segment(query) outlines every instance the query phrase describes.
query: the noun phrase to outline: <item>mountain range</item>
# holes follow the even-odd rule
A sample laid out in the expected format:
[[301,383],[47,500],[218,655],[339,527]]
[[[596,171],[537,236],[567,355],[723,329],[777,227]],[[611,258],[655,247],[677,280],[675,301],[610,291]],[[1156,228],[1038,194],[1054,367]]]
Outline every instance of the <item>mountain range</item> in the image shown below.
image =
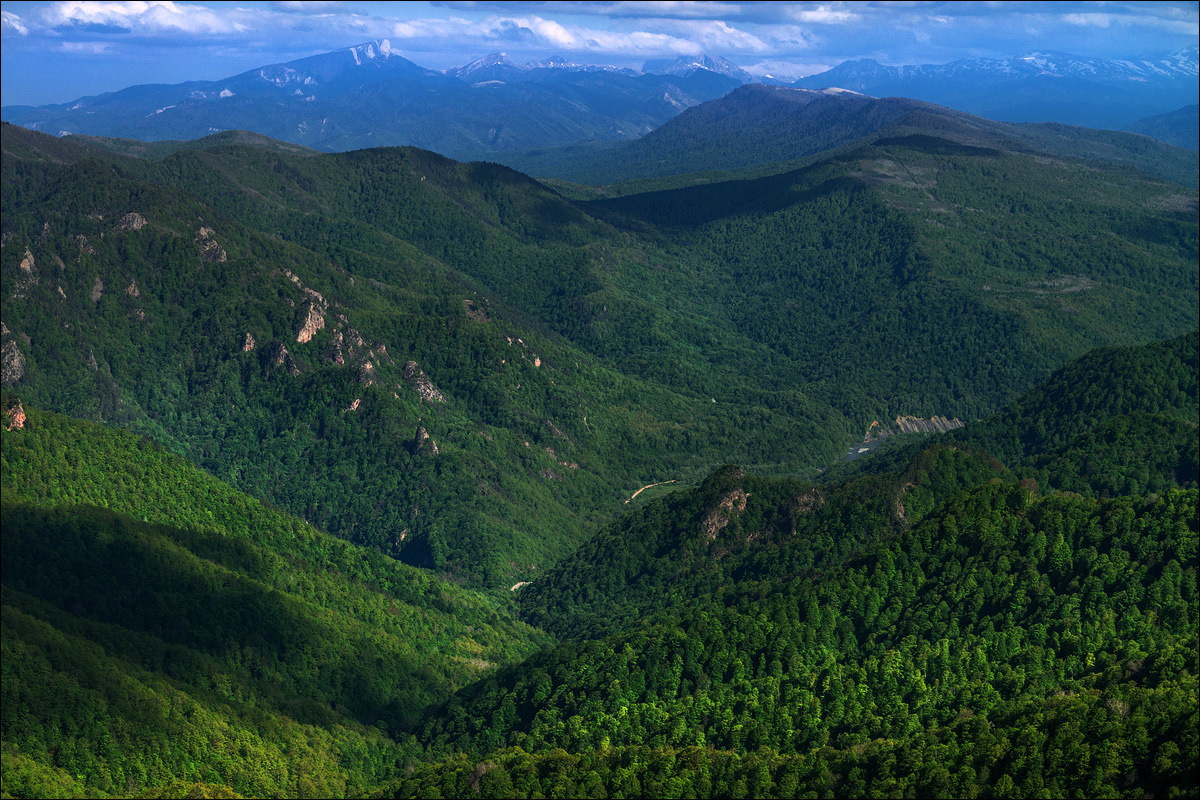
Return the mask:
[[499,53],[444,73],[425,69],[399,55],[386,39],[282,64],[270,65],[220,81],[138,86],[53,107],[4,107],[3,120],[55,134],[89,134],[150,140],[193,139],[221,130],[244,129],[329,152],[393,145],[414,145],[459,158],[477,158],[501,150],[566,145],[584,140],[629,140],[649,132],[686,107],[724,95],[741,81],[706,70],[660,75],[574,65],[552,58],[548,63],[518,67]]
[[[0,110],[5,121],[57,135],[85,134],[146,140],[192,139],[223,130],[244,129],[328,152],[391,145],[414,145],[460,159],[483,159],[508,151],[639,139],[691,106],[718,98],[754,79],[749,73],[717,55],[648,60],[641,71],[577,64],[559,56],[519,66],[500,52],[443,72],[426,69],[402,57],[384,39],[283,64],[268,65],[224,80],[138,86],[62,104],[34,107],[7,106]],[[887,67],[870,60],[848,61],[830,71],[795,81],[792,88],[850,90],[876,97],[895,96],[927,101],[1003,122],[1052,122],[1121,130],[1145,117],[1170,112],[1194,102],[1199,59],[1194,48],[1145,58],[1109,61],[1042,52],[1005,60],[972,59],[941,65]]]
[[[3,793],[16,797],[264,796],[483,797],[590,796],[1195,796],[1198,770],[1200,463],[1200,212],[1193,153],[1131,133],[998,123],[926,102],[780,87],[745,86],[686,111],[634,145],[590,149],[600,186],[539,180],[497,163],[463,163],[411,146],[329,153],[239,130],[179,142],[46,134],[5,123],[0,134],[0,383]],[[353,74],[421,70],[373,50],[303,73],[274,73],[280,93]],[[546,74],[491,58],[475,76],[505,75]],[[421,72],[411,80],[467,87],[458,77]]]
[[814,89],[836,86],[880,97],[897,96],[928,101],[995,120],[1007,122],[1055,122],[1104,129],[1124,129],[1141,118],[1172,111],[1195,102],[1197,81],[1200,76],[1200,49],[1193,47],[1176,51],[1128,59],[1106,60],[1059,53],[1033,52],[1017,58],[995,59],[966,59],[942,65],[884,66],[871,59],[850,60],[828,71],[797,80],[791,86]]

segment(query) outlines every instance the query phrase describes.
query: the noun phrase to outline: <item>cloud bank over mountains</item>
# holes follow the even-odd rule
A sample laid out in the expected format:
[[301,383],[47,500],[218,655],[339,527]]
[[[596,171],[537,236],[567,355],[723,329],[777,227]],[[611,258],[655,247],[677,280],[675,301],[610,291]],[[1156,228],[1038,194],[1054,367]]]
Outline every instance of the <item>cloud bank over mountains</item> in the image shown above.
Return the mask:
[[886,64],[938,63],[973,57],[1005,57],[1035,49],[1063,51],[1104,58],[1125,57],[1195,44],[1200,16],[1195,3],[893,3],[502,2],[364,3],[360,2],[202,3],[128,1],[4,3],[0,15],[3,33],[3,88],[5,105],[58,102],[140,83],[168,83],[191,79],[215,79],[263,64],[284,62],[372,39],[388,38],[404,56],[437,70],[460,66],[488,52],[505,51],[518,63],[560,55],[583,61],[635,68],[646,59],[719,52],[752,74],[794,78],[820,72],[852,59],[871,58]]

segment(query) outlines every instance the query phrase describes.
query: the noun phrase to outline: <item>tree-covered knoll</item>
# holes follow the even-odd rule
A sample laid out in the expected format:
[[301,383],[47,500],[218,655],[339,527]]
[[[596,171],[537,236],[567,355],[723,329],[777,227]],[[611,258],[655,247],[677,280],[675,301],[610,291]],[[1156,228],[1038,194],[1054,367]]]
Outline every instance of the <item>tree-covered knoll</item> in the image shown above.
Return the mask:
[[[1197,480],[1197,418],[1200,414],[1200,336],[1194,331],[1177,338],[1136,347],[1099,347],[1057,369],[1047,380],[1016,399],[993,416],[935,437],[932,442],[967,444],[993,454],[1013,467],[1019,477],[1036,479],[1047,490],[1072,491],[1099,497],[1156,493],[1168,488],[1194,488]],[[884,474],[901,470],[930,440],[889,443],[867,457],[834,465],[821,476],[822,482],[837,483],[861,474]]]
[[1200,334],[1193,332],[1170,340],[1139,347],[1100,347],[1064,365],[1046,380],[994,416],[955,433],[955,437],[981,446],[1003,459],[1014,463],[1068,445],[1077,437],[1110,418],[1135,413],[1167,416],[1191,424],[1200,418]]
[[920,519],[938,503],[991,478],[1012,476],[1002,465],[981,452],[942,446],[921,453],[902,471],[831,486],[749,475],[730,465],[712,474],[696,489],[678,491],[621,516],[519,593],[522,618],[562,638],[593,638],[620,630],[665,607],[683,605],[723,587],[755,580],[817,574],[892,537]]
[[[55,770],[62,770],[79,788],[122,795],[166,787],[173,780],[228,785],[244,796],[358,794],[393,775],[406,758],[405,732],[421,711],[493,666],[526,656],[547,637],[516,620],[509,606],[326,534],[228,487],[143,437],[25,407],[24,429],[3,432],[4,711],[5,791],[21,797],[49,792]],[[24,784],[9,784],[9,758]]]
[[[832,791],[840,797],[894,792],[939,796],[1122,796],[1195,794],[1199,739],[1197,732],[1197,496],[1195,491],[1100,502],[1066,495],[1042,498],[1024,487],[994,481],[955,497],[895,539],[820,575],[727,585],[706,599],[671,608],[609,639],[562,643],[463,691],[429,720],[421,739],[447,753],[463,752],[480,764],[507,746],[549,758],[558,748],[593,760],[612,746],[651,761],[660,757],[638,747],[680,752],[695,746],[758,756],[772,775],[793,757],[818,756],[829,772],[813,769],[785,788],[765,788],[766,795]],[[881,747],[882,768],[870,775],[857,755]],[[431,790],[401,783],[397,795]],[[445,780],[453,765],[423,775]],[[700,760],[730,758],[708,750]]]

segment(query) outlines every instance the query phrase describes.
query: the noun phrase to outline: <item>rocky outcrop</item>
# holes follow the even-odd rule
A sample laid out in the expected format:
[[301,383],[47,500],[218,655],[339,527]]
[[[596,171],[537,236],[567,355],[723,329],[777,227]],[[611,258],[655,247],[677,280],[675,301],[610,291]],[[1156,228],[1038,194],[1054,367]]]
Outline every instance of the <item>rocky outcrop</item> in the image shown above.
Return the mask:
[[39,283],[34,256],[27,245],[19,265],[19,270],[15,284],[11,288],[14,298],[21,299],[25,298],[29,289]]
[[928,433],[943,432],[964,427],[964,423],[956,418],[947,418],[943,416],[936,416],[926,419],[909,416],[899,416],[895,421],[900,433],[912,433],[919,432]]
[[715,540],[717,536],[730,522],[745,510],[748,496],[742,488],[738,487],[729,491],[722,499],[716,508],[712,509],[705,517],[701,524],[702,531],[709,540]]
[[416,361],[410,360],[405,365],[403,372],[403,379],[416,390],[421,399],[428,403],[445,402],[445,397],[419,367]]
[[806,514],[811,513],[825,504],[825,498],[818,489],[814,488],[798,494],[793,498],[791,505],[792,512],[798,514]]
[[93,256],[97,253],[91,245],[87,237],[82,234],[78,234],[75,238],[79,248],[80,256],[87,255]]
[[284,368],[292,376],[300,375],[300,370],[282,342],[273,339],[261,352],[260,359],[268,369]]
[[126,294],[134,298],[140,298],[140,291],[137,285],[135,280],[129,284],[126,290]]
[[0,382],[5,386],[15,385],[24,375],[26,362],[14,339],[6,338],[0,348]]
[[95,279],[90,297],[93,302],[97,304],[102,297],[105,287],[105,285],[98,274]]
[[254,350],[256,345],[255,339],[250,332],[247,332],[242,346],[242,352],[249,352]]
[[302,317],[297,334],[297,342],[303,344],[309,342],[317,332],[325,327],[325,322],[322,309],[311,300],[304,303],[302,307]]
[[27,419],[26,414],[20,401],[18,400],[13,400],[6,403],[3,414],[5,429],[9,431],[22,430],[25,426]]
[[415,450],[419,455],[434,456],[438,455],[438,448],[435,442],[424,426],[419,426],[416,433],[413,444]]
[[357,381],[361,384],[368,386],[374,385],[376,377],[376,372],[374,363],[367,361],[359,366],[357,377]]
[[490,321],[490,317],[488,315],[485,307],[478,305],[471,299],[465,299],[463,300],[468,318],[482,323],[486,323]]
[[200,247],[200,256],[203,262],[221,263],[227,261],[227,253],[212,237],[215,232],[211,228],[200,227],[193,241]]
[[873,421],[867,430],[863,441],[868,442],[883,439],[893,435],[912,433],[940,433],[964,427],[964,423],[957,418],[949,418],[942,416],[935,416],[928,419],[902,415],[896,418],[893,426],[884,425],[877,420]]
[[139,230],[149,224],[144,216],[135,212],[131,212],[122,217],[113,229],[113,233],[120,233]]

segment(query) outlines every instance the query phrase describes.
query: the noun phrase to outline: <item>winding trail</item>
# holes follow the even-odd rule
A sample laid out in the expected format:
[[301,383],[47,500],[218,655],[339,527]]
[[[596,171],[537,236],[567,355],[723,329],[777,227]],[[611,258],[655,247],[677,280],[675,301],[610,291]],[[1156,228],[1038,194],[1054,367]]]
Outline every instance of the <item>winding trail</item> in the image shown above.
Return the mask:
[[670,484],[675,482],[675,478],[668,481],[650,484],[642,487],[635,491],[625,502],[625,505],[629,503],[641,493],[647,489],[662,485]]

